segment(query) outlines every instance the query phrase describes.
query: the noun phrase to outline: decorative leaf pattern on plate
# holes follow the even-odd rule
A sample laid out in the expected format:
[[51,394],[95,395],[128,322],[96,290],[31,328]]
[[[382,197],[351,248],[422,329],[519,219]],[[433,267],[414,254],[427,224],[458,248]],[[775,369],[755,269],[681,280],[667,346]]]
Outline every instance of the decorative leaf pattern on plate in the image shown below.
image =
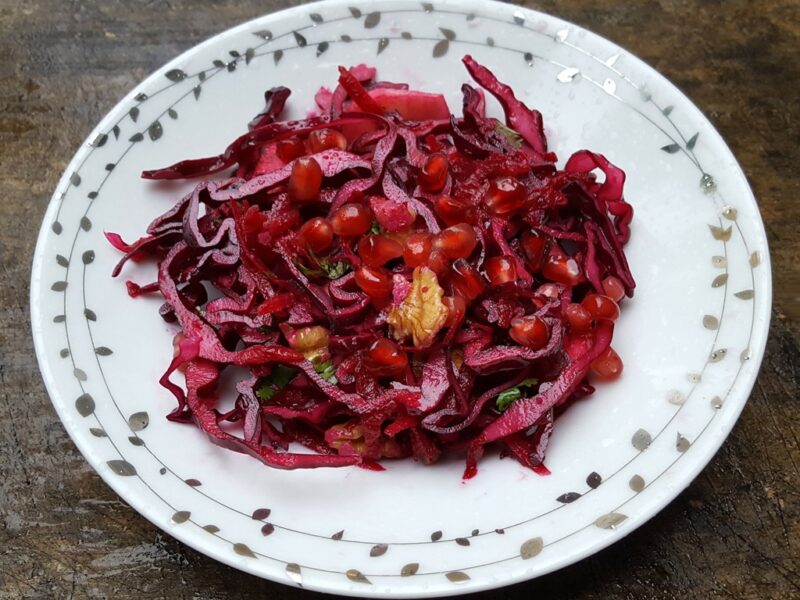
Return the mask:
[[596,519],[594,523],[597,527],[604,529],[615,529],[624,521],[628,518],[627,515],[615,512],[611,512]]
[[368,584],[372,584],[359,570],[355,569],[350,569],[345,572],[346,577],[352,581],[359,583]]
[[108,460],[107,464],[115,474],[122,476],[134,476],[138,474],[134,466],[130,463],[124,460]]
[[132,432],[137,432],[142,431],[148,427],[149,423],[149,417],[148,413],[144,411],[142,411],[131,414],[128,419],[128,424]]
[[408,563],[402,567],[400,574],[401,574],[401,577],[407,577],[415,575],[419,569],[419,563]]
[[245,557],[252,558],[257,558],[254,552],[244,543],[239,542],[233,544],[233,549],[235,553]]
[[364,21],[364,27],[368,29],[374,28],[380,23],[381,17],[381,13],[378,11],[368,13]]
[[541,537],[536,537],[527,540],[520,546],[520,557],[524,560],[530,559],[540,554],[544,546],[543,541]]
[[568,492],[559,496],[556,500],[561,503],[566,504],[573,502],[582,496],[582,494],[575,492]]
[[166,72],[165,77],[171,81],[175,82],[179,82],[187,78],[187,74],[183,70],[179,69],[173,69]]
[[79,414],[83,417],[87,417],[93,413],[95,409],[95,403],[93,397],[88,393],[83,393],[76,399],[75,404],[76,409]]
[[370,557],[378,557],[383,555],[387,553],[388,548],[387,544],[382,543],[374,545],[371,549],[369,553]]

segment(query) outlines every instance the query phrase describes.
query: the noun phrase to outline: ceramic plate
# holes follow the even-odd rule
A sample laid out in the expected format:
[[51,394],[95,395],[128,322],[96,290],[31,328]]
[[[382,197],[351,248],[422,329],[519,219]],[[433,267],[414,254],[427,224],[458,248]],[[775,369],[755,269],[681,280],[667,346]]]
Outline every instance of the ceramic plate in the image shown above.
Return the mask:
[[[753,386],[767,337],[771,289],[767,244],[756,202],[730,150],[699,110],[658,73],[610,42],[557,18],[507,5],[475,0],[436,2],[337,0],[293,8],[238,26],[186,52],[141,83],[104,118],[73,158],[51,201],[40,234],[32,272],[32,325],[42,375],[58,414],[87,460],[123,499],[166,532],[207,555],[249,573],[291,585],[347,595],[412,597],[460,594],[529,579],[582,559],[622,538],[662,509],[702,470],[730,432]],[[103,239],[104,230],[133,239],[193,184],[158,185],[138,179],[141,170],[220,151],[263,106],[263,90],[278,84],[292,88],[291,116],[304,116],[319,84],[335,84],[338,64],[368,63],[377,67],[381,78],[444,93],[451,107],[460,110],[460,85],[469,79],[459,59],[472,53],[544,115],[548,138],[561,159],[584,147],[603,153],[628,173],[626,196],[636,212],[627,252],[638,287],[618,324],[614,344],[627,365],[621,381],[600,387],[590,400],[573,405],[557,423],[546,462],[553,474],[540,477],[511,460],[484,459],[478,477],[462,483],[460,459],[425,468],[410,461],[390,462],[382,473],[352,468],[289,472],[268,469],[254,459],[213,446],[197,429],[164,420],[175,400],[156,382],[171,358],[173,330],[158,317],[158,299],[129,299],[122,281],[109,277],[118,255]],[[124,277],[143,284],[155,278],[153,266],[128,265]]]

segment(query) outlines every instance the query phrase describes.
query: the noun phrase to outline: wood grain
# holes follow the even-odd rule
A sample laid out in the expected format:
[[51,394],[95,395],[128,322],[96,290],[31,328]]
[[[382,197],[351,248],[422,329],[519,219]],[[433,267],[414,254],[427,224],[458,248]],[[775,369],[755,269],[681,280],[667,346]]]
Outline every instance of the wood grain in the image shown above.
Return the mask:
[[[165,61],[212,34],[288,3],[272,0],[142,0],[5,2],[0,12],[0,294],[0,598],[193,598],[202,599],[309,598],[313,595],[247,576],[202,556],[160,532],[121,501],[89,467],[65,433],[43,390],[32,349],[28,311],[29,267],[39,223],[60,173],[89,130],[127,91]],[[616,545],[581,563],[537,580],[475,598],[681,599],[686,598],[780,599],[800,596],[800,526],[798,380],[800,317],[800,168],[799,91],[800,4],[794,0],[662,0],[655,2],[545,0],[527,4],[597,31],[643,58],[679,85],[714,122],[737,155],[757,195],[768,232],[774,267],[775,299],[771,337],[759,381],[735,431],[703,474],[657,517]]]

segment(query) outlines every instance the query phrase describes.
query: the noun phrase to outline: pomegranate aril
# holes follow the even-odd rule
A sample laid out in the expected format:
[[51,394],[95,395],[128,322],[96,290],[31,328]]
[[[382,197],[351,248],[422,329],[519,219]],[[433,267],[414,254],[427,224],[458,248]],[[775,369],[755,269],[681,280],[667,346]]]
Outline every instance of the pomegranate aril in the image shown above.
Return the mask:
[[510,337],[517,343],[523,346],[536,350],[543,348],[547,345],[550,334],[548,326],[540,317],[529,315],[524,317],[516,318],[512,320],[509,332]]
[[593,319],[614,321],[619,317],[620,311],[619,307],[613,299],[608,296],[590,293],[581,301],[581,306],[590,314]]
[[343,236],[355,236],[362,235],[368,231],[372,225],[372,216],[370,210],[361,204],[349,203],[343,205],[335,212],[331,218],[331,223],[334,233]]
[[547,247],[547,242],[546,238],[532,231],[525,231],[520,238],[520,246],[524,255],[526,264],[533,273],[538,272],[542,267]]
[[616,302],[620,302],[625,295],[625,288],[621,281],[615,276],[612,275],[605,278],[602,282],[603,292],[609,297]]
[[570,327],[570,331],[574,333],[583,333],[589,331],[592,325],[592,317],[584,307],[577,303],[571,303],[564,308],[564,315]]
[[431,253],[432,243],[432,238],[431,234],[424,232],[417,232],[409,235],[404,242],[403,253],[405,264],[412,268],[426,264]]
[[365,265],[361,265],[355,272],[355,280],[357,285],[369,296],[374,299],[383,299],[388,298],[391,294],[393,286],[392,276],[386,269],[380,268],[376,268]]
[[427,267],[431,269],[438,277],[442,275],[450,268],[450,260],[440,251],[435,249],[430,252],[427,261]]
[[449,162],[446,156],[440,153],[434,153],[428,157],[421,170],[418,181],[423,190],[427,192],[437,192],[443,189],[446,182],[449,168]]
[[453,262],[450,273],[450,281],[454,290],[466,299],[470,301],[474,299],[483,292],[486,286],[484,279],[477,270],[463,258]]
[[302,245],[306,245],[310,250],[316,254],[320,254],[329,249],[333,241],[333,231],[330,225],[326,219],[319,217],[315,217],[305,222],[299,229],[298,237]]
[[288,191],[291,198],[297,201],[309,201],[314,200],[318,197],[322,182],[323,177],[323,173],[321,168],[317,161],[310,157],[302,157],[295,160],[292,169],[288,184]]
[[460,223],[474,223],[475,219],[475,212],[473,207],[461,200],[448,195],[440,195],[435,202],[435,209],[436,213],[442,220],[448,226]]
[[374,375],[396,377],[401,375],[405,372],[408,365],[408,358],[405,352],[394,342],[386,338],[378,338],[368,349],[365,357],[364,364],[367,370]]
[[591,373],[599,379],[609,381],[617,379],[623,371],[623,362],[617,353],[610,346],[597,358],[592,362],[590,367]]
[[559,256],[551,254],[545,263],[542,269],[542,273],[544,277],[552,281],[568,286],[575,286],[583,281],[583,275],[582,270],[579,264],[574,258],[567,256]]
[[538,287],[534,294],[543,296],[550,299],[555,299],[559,297],[560,291],[558,285],[551,283],[546,283]]
[[504,176],[494,180],[490,184],[485,200],[486,207],[492,213],[499,216],[503,216],[508,215],[522,208],[526,202],[527,194],[525,186],[513,177]]
[[487,259],[484,264],[484,269],[488,279],[492,285],[500,285],[506,283],[515,281],[517,278],[517,272],[515,263],[512,257],[504,255]]
[[343,134],[333,129],[328,128],[313,131],[309,134],[306,142],[306,146],[311,153],[317,153],[329,149],[334,149],[345,150],[347,146],[347,140]]
[[477,237],[473,227],[465,223],[461,223],[447,228],[438,233],[434,239],[434,247],[444,253],[445,256],[451,259],[465,258],[469,257],[477,244]]
[[444,296],[442,300],[448,311],[447,319],[444,324],[449,327],[452,327],[461,321],[466,312],[467,305],[465,299],[460,296]]
[[358,253],[364,263],[372,267],[379,267],[390,261],[403,255],[403,248],[398,242],[385,236],[373,234],[365,237],[360,240],[358,244]]
[[280,160],[287,163],[305,154],[305,146],[302,140],[295,138],[290,138],[277,142],[276,148],[276,154]]

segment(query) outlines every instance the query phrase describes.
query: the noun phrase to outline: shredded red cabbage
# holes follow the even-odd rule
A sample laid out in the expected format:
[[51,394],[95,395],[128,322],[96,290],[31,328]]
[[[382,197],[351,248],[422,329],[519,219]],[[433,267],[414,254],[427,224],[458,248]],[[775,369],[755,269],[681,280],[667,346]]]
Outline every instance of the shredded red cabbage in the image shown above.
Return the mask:
[[[265,92],[265,108],[222,154],[143,172],[146,179],[197,178],[233,169],[228,178],[204,181],[149,226],[145,235],[129,245],[113,232],[105,236],[124,255],[112,274],[117,277],[127,260],[154,259],[159,264],[156,283],[126,282],[131,297],[159,292],[165,301],[158,313],[168,322],[176,322],[175,355],[160,381],[178,400],[168,419],[196,424],[216,444],[254,456],[269,466],[288,469],[356,465],[380,471],[378,460],[411,457],[428,465],[451,453],[467,452],[466,478],[475,475],[479,459],[490,445],[535,471],[546,475],[545,452],[557,417],[568,404],[595,391],[587,379],[615,380],[623,364],[610,345],[620,303],[635,287],[623,250],[634,210],[623,197],[624,172],[599,154],[584,150],[572,154],[561,171],[547,145],[541,113],[529,108],[486,68],[467,55],[462,61],[477,85],[500,102],[506,122],[486,116],[485,92],[464,83],[462,116],[452,115],[442,95],[412,90],[405,84],[375,81],[376,70],[364,65],[339,69],[337,87],[318,90],[314,115],[298,121],[280,120],[291,90],[279,86]],[[219,411],[220,374],[228,366],[245,367],[251,375],[237,383],[234,409]],[[185,387],[170,379],[177,369],[185,372]],[[306,447],[304,452],[289,451],[291,443]]]

